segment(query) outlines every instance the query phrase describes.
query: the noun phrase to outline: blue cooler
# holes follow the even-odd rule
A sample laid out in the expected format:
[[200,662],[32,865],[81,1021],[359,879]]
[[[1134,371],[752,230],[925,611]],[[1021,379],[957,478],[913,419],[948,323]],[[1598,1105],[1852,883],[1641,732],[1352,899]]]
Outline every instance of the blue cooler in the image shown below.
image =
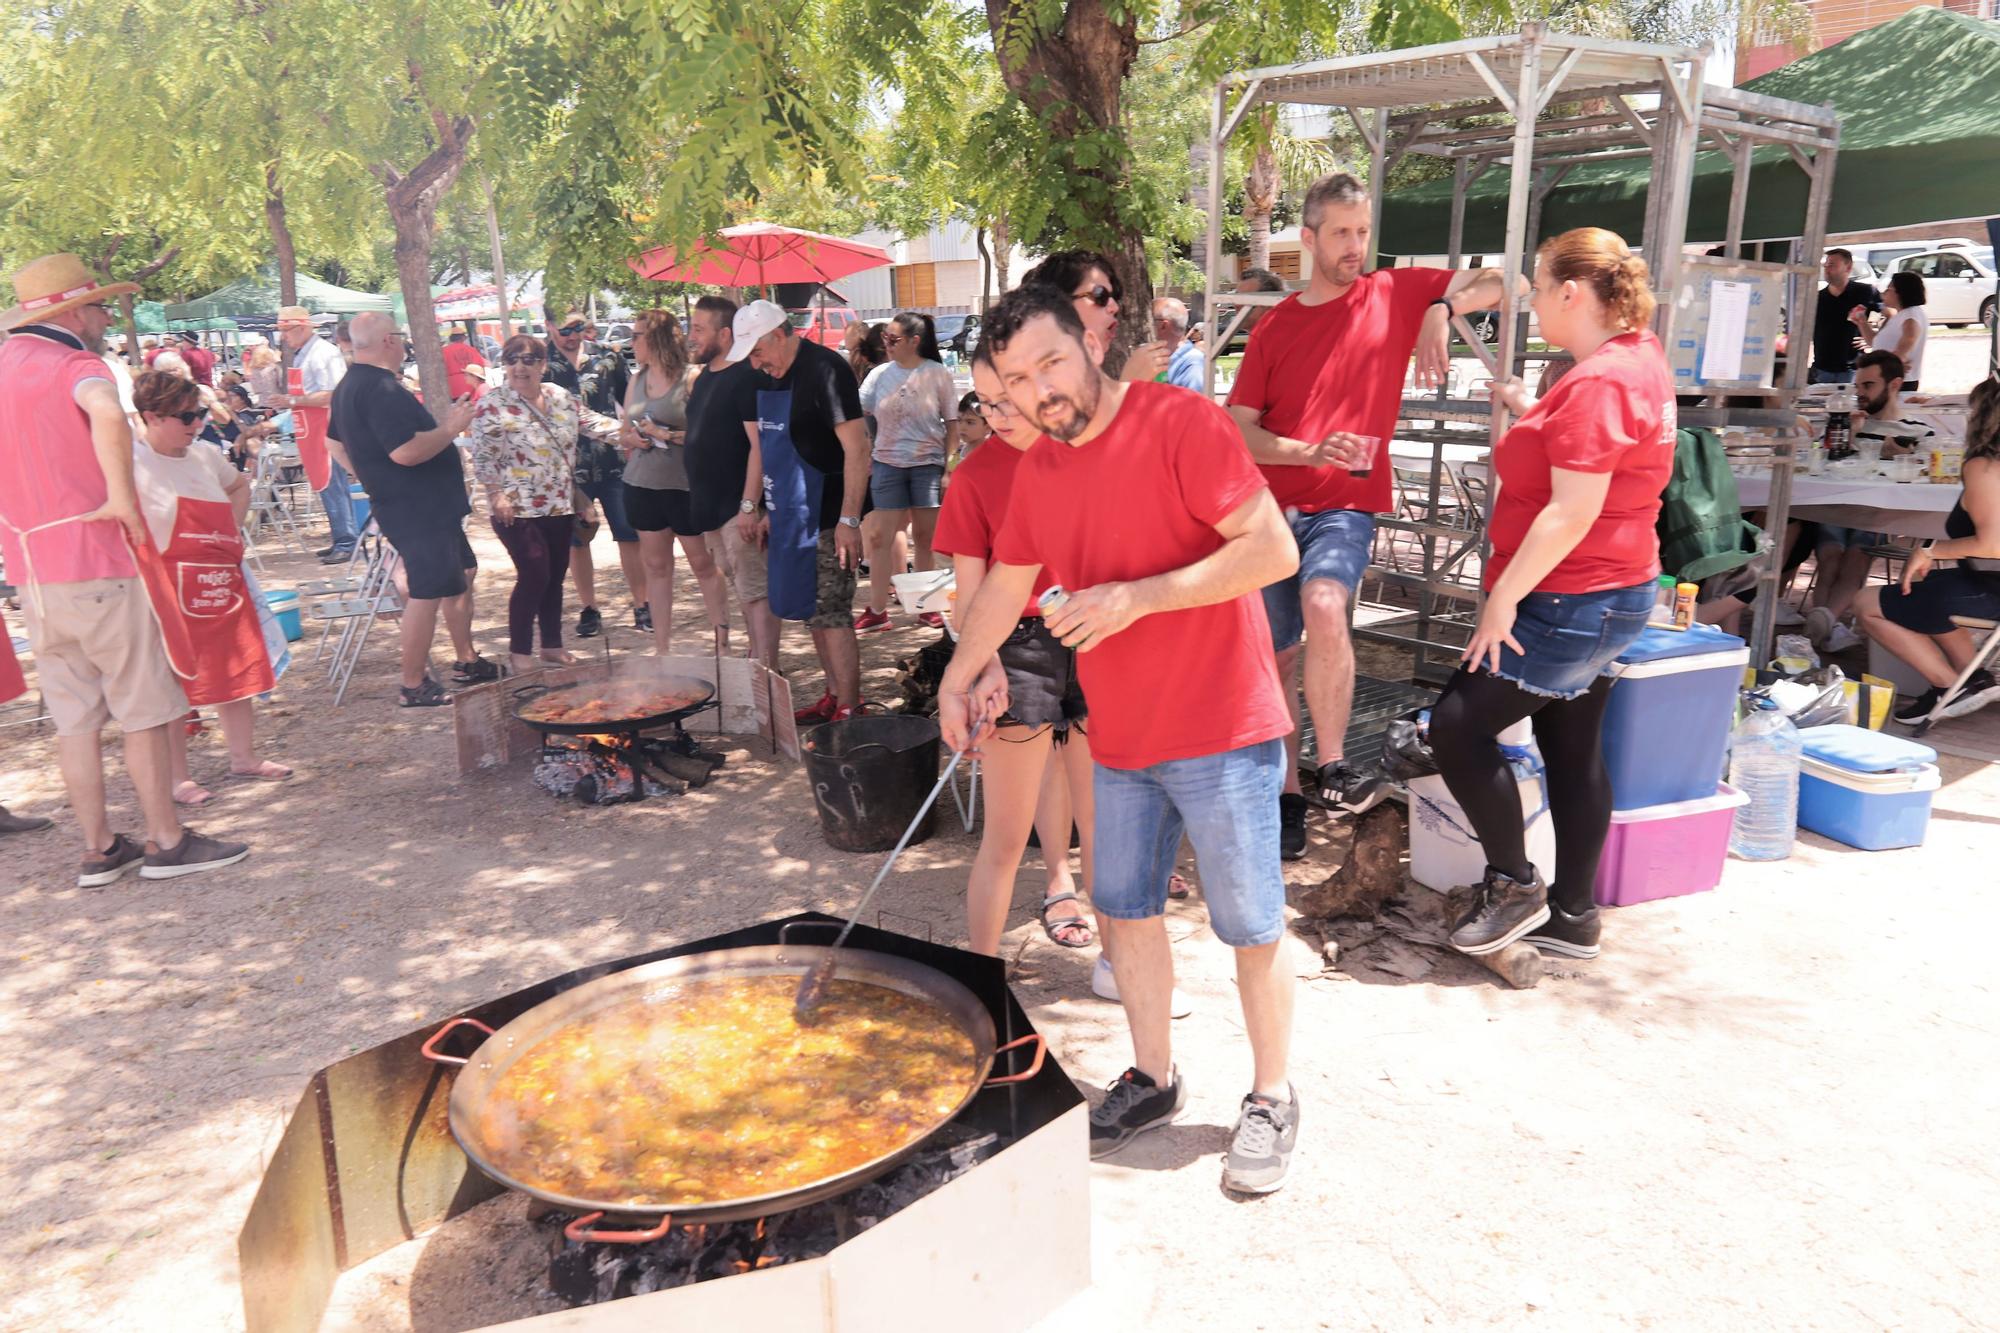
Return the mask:
[[286,640],[291,643],[302,640],[303,632],[298,592],[290,590],[269,590],[264,593],[265,604],[280,627]]
[[1803,751],[1798,808],[1798,826],[1859,849],[1876,850],[1917,846],[1925,840],[1933,796],[1941,783],[1933,749],[1905,738],[1844,724],[1805,729],[1801,733]]
[[371,513],[371,503],[365,491],[359,484],[350,486],[350,492],[355,528],[357,533],[366,529]]
[[1721,779],[1749,650],[1744,640],[1699,623],[1683,631],[1651,627],[1606,671],[1615,677],[1603,726],[1602,748],[1617,811],[1712,798]]

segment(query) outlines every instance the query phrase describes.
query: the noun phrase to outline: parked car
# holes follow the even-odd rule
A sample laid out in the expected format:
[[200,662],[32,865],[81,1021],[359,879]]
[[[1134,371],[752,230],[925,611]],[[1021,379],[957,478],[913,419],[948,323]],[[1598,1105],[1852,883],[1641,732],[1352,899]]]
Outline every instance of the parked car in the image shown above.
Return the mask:
[[1930,319],[1933,324],[1967,326],[1977,323],[1992,328],[1996,313],[1996,276],[1991,248],[1943,249],[1910,255],[1895,261],[1894,271],[1913,272],[1923,280]]
[[941,315],[935,317],[936,335],[941,350],[951,351],[961,358],[968,358],[977,347],[980,323],[980,316],[966,314],[962,315]]
[[830,305],[817,305],[789,312],[790,321],[798,336],[837,349],[841,347],[847,328],[852,324],[865,322],[850,307]]

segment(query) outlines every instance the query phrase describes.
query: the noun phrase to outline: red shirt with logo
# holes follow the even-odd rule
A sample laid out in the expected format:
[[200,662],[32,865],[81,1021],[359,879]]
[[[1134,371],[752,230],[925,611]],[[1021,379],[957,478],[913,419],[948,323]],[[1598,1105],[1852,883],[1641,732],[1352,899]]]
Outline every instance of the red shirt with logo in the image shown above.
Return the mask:
[[[1026,455],[995,434],[963,458],[950,478],[935,531],[932,549],[941,554],[974,557],[992,562],[995,540],[1005,520],[1010,493],[1020,464]],[[1055,580],[1046,567],[1039,574],[1023,616],[1040,615],[1036,600]]]
[[[1238,428],[1221,408],[1183,389],[1149,382],[1130,384],[1116,416],[1101,434],[1079,446],[1043,438],[1021,459],[993,558],[1002,564],[1034,566],[1073,593],[1107,582],[1133,581],[1183,568],[1215,552],[1225,541],[1214,527],[1266,486],[1244,449]],[[1111,768],[1130,769],[1229,751],[1283,736],[1291,729],[1275,666],[1261,594],[1256,591],[1213,605],[1145,616],[1077,657],[1079,678],[1091,705],[1090,736],[1093,758]]]
[[74,397],[85,380],[102,379],[111,388],[111,372],[98,356],[74,346],[29,332],[18,332],[0,345],[0,545],[9,578],[16,583],[53,584],[134,577],[137,571],[120,526],[112,520],[60,524],[23,539],[17,534],[100,509],[108,499],[107,483],[96,458],[89,419]]
[[1345,468],[1263,464],[1263,471],[1280,505],[1310,513],[1340,508],[1379,514],[1393,510],[1393,478],[1386,454],[1399,412],[1406,373],[1426,311],[1444,293],[1453,275],[1451,270],[1409,267],[1378,270],[1360,277],[1341,297],[1318,305],[1304,305],[1296,293],[1268,311],[1254,327],[1228,403],[1258,410],[1262,427],[1280,436],[1316,442],[1337,431],[1376,436],[1382,452],[1366,478],[1355,478]]
[[1659,340],[1648,330],[1617,336],[1580,361],[1503,436],[1493,456],[1500,484],[1489,531],[1493,552],[1485,568],[1485,585],[1492,586],[1521,545],[1533,520],[1552,498],[1551,469],[1612,474],[1603,509],[1577,546],[1541,581],[1537,592],[1585,593],[1630,587],[1656,579],[1661,571],[1656,527],[1663,489],[1672,476],[1676,439],[1676,414],[1671,371]]

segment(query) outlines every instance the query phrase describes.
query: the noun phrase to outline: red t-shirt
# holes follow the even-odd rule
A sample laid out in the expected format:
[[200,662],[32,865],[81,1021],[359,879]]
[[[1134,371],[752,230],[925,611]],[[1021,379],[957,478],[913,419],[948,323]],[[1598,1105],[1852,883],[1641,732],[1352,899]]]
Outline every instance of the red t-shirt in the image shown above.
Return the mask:
[[[1009,497],[1020,462],[1026,455],[996,435],[965,456],[950,478],[933,538],[933,549],[943,555],[962,555],[992,561],[995,539],[1005,520]],[[1040,615],[1036,600],[1055,580],[1045,567],[1037,577],[1024,616]]]
[[1500,484],[1489,532],[1493,553],[1485,568],[1485,583],[1490,589],[1523,541],[1532,522],[1552,497],[1551,469],[1612,474],[1603,510],[1577,546],[1540,582],[1537,592],[1584,593],[1629,587],[1656,579],[1660,571],[1656,525],[1663,489],[1672,476],[1676,439],[1676,413],[1671,371],[1659,340],[1648,330],[1617,336],[1581,360],[1503,436],[1493,456]]
[[[1011,565],[1040,565],[1051,579],[1076,592],[1103,583],[1141,579],[1186,567],[1224,544],[1215,526],[1266,486],[1224,410],[1183,389],[1151,382],[1128,385],[1119,411],[1105,432],[1079,447],[1043,438],[1021,460],[993,558]],[[1143,617],[1077,658],[1080,681],[1091,706],[1090,737],[1093,757],[1110,768],[1132,769],[1233,750],[1285,735],[1292,729],[1278,679],[1261,595],[1254,591],[1223,603]]]
[[136,576],[136,568],[120,526],[111,520],[63,524],[26,538],[31,548],[26,555],[15,530],[26,531],[102,508],[108,497],[107,483],[96,459],[88,416],[76,403],[74,393],[84,381],[95,378],[111,383],[111,373],[99,356],[32,333],[17,333],[0,345],[0,545],[9,578],[16,583],[56,584]]
[[1284,437],[1316,441],[1337,430],[1376,436],[1384,453],[1366,478],[1355,478],[1344,468],[1265,464],[1262,469],[1279,504],[1306,512],[1347,509],[1379,514],[1394,509],[1392,473],[1386,455],[1400,409],[1403,381],[1424,316],[1433,301],[1443,296],[1453,275],[1451,270],[1409,267],[1377,270],[1363,276],[1339,298],[1316,306],[1303,305],[1296,293],[1267,312],[1254,327],[1228,403],[1257,409],[1262,427]]
[[475,400],[486,391],[487,385],[483,374],[468,374],[468,367],[475,364],[484,368],[486,364],[484,356],[479,349],[468,342],[446,344],[443,350],[443,359],[447,370],[448,392],[455,399],[471,395]]
[[145,367],[152,368],[160,353],[171,350],[186,364],[194,381],[213,388],[213,370],[216,360],[214,354],[197,345],[180,342],[150,350],[143,357]]

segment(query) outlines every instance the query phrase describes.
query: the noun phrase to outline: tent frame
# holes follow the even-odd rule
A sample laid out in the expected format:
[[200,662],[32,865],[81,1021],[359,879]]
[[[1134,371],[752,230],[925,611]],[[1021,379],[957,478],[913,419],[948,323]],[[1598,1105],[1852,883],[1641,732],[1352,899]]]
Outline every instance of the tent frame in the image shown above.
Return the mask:
[[[1214,362],[1254,308],[1276,305],[1285,293],[1237,294],[1225,289],[1221,248],[1225,149],[1256,107],[1304,103],[1345,112],[1368,148],[1377,255],[1386,175],[1411,153],[1451,161],[1454,185],[1448,265],[1461,267],[1467,194],[1474,182],[1495,166],[1509,171],[1504,270],[1509,293],[1532,274],[1542,202],[1578,165],[1629,158],[1650,157],[1652,169],[1642,234],[1635,240],[1649,263],[1659,301],[1654,330],[1670,346],[1682,268],[1695,155],[1705,147],[1723,152],[1734,166],[1724,255],[1740,261],[1752,155],[1758,148],[1782,148],[1809,182],[1804,213],[1788,263],[1765,266],[1785,273],[1794,343],[1780,384],[1743,407],[1743,389],[1719,391],[1680,411],[1681,424],[1752,429],[1760,443],[1732,450],[1771,466],[1768,530],[1781,535],[1788,521],[1794,448],[1803,441],[1794,404],[1805,383],[1811,334],[1839,135],[1833,110],[1703,83],[1704,50],[1562,35],[1530,23],[1517,34],[1237,72],[1218,81],[1212,101],[1209,152],[1206,306],[1218,332],[1204,347],[1206,386],[1214,392]],[[1413,650],[1421,674],[1433,658],[1455,661],[1464,640],[1438,639],[1442,605],[1460,618],[1482,595],[1455,577],[1449,547],[1467,534],[1432,522],[1445,490],[1444,445],[1469,441],[1481,424],[1494,445],[1510,424],[1498,401],[1448,397],[1442,388],[1432,395],[1405,396],[1398,434],[1433,444],[1426,520],[1390,517],[1380,523],[1416,534],[1423,554],[1415,573],[1370,566],[1369,576],[1416,589],[1417,611],[1355,632]],[[1496,381],[1515,375],[1529,358],[1526,303],[1509,303],[1496,346],[1489,350],[1462,316],[1454,330]],[[1768,656],[1785,550],[1780,540],[1758,561],[1759,595],[1752,637],[1760,660]],[[1502,124],[1460,129],[1444,122],[1474,115],[1504,117]],[[1551,106],[1601,105],[1542,120]],[[1494,486],[1488,486],[1484,519],[1490,520]]]

